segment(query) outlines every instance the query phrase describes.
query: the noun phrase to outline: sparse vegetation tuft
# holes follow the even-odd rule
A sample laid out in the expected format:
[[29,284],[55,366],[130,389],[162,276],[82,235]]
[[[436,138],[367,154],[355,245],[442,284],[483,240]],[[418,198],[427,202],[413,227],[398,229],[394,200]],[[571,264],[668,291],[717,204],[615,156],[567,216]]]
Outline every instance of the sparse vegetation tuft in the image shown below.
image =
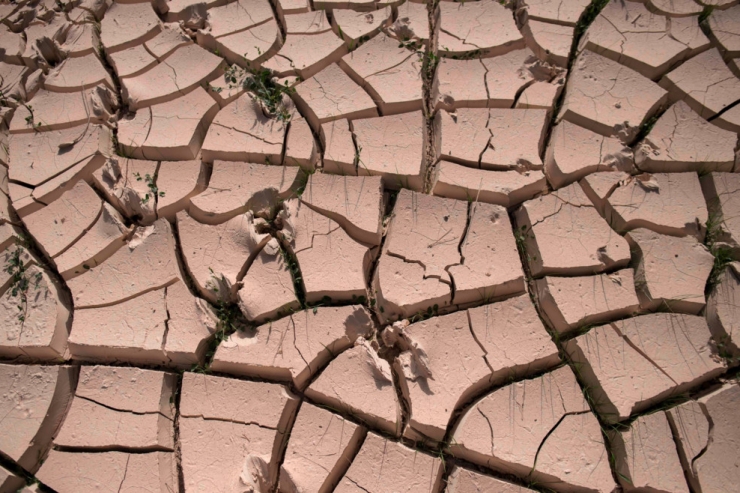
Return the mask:
[[160,191],[155,183],[154,178],[150,174],[146,174],[143,178],[139,172],[133,174],[137,181],[145,181],[149,190],[149,192],[145,194],[144,198],[142,199],[142,203],[145,204],[152,198],[162,197],[166,196],[164,191]]
[[230,87],[236,87],[240,86],[251,93],[254,97],[262,106],[264,110],[268,115],[277,119],[277,120],[286,122],[291,119],[292,115],[285,103],[284,96],[295,93],[295,88],[289,86],[287,80],[282,84],[276,82],[271,71],[266,69],[260,69],[253,72],[250,72],[236,65],[233,65],[227,69],[225,76],[226,80]]
[[28,295],[32,285],[37,290],[42,278],[41,272],[37,272],[32,278],[28,271],[22,256],[24,251],[22,238],[16,241],[16,247],[7,258],[4,270],[10,277],[10,285],[7,291],[11,297],[18,299],[17,307],[19,311],[18,318],[19,322],[25,322],[28,314]]

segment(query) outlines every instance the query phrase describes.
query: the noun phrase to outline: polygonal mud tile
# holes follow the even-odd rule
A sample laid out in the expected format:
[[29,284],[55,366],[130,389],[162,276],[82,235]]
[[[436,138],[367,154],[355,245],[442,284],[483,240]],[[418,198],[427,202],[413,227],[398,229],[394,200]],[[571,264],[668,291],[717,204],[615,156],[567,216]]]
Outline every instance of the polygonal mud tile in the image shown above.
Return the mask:
[[673,395],[680,394],[698,386],[724,372],[725,367],[716,356],[710,344],[710,333],[703,317],[669,313],[655,313],[612,323],[594,328],[587,333],[565,343],[564,347],[584,382],[589,387],[594,406],[604,420],[611,422],[621,421],[654,405]]
[[738,324],[740,324],[740,305],[736,301],[736,293],[740,284],[740,276],[737,263],[733,262],[718,274],[717,284],[713,288],[708,298],[706,314],[708,324],[713,337],[719,349],[724,355],[737,358],[740,354],[737,344],[739,339]]
[[518,48],[524,48],[524,39],[517,28],[512,12],[501,4],[497,2],[482,1],[464,4],[451,2],[440,2],[438,45],[438,53],[442,56],[448,57],[464,55],[471,52],[485,56],[496,56]]
[[[74,358],[103,362],[122,362],[140,364],[163,364],[168,362],[163,349],[167,333],[167,315],[165,289],[158,289],[141,295],[133,299],[108,306],[76,311],[69,340],[69,348]],[[70,280],[73,282],[85,276]]]
[[711,12],[708,18],[708,25],[713,39],[724,51],[728,57],[734,58],[740,56],[740,7],[736,6],[725,10],[716,10]]
[[202,224],[188,215],[184,210],[176,215],[180,242],[184,263],[197,289],[205,298],[214,302],[218,300],[227,301],[251,262],[258,254],[270,239],[269,235],[258,233],[253,215],[249,213],[238,215],[219,225]]
[[36,472],[63,420],[73,396],[73,392],[77,379],[77,369],[69,366],[46,366],[0,365],[0,397],[0,408],[3,418],[0,422],[0,451],[29,472]]
[[291,254],[295,256],[301,273],[301,280],[305,290],[307,302],[313,303],[328,299],[335,301],[346,301],[355,300],[366,295],[366,277],[369,273],[372,260],[372,252],[364,245],[354,240],[334,221],[303,204],[300,199],[294,199],[284,203],[280,216],[283,224],[282,237]]
[[661,411],[640,417],[630,424],[629,428],[623,431],[608,432],[618,480],[626,491],[639,490],[643,488],[661,492],[689,493],[688,487],[675,446],[674,439],[666,414]]
[[20,218],[37,211],[43,208],[44,204],[35,200],[32,194],[33,189],[16,183],[10,182],[8,185],[9,197],[13,207]]
[[347,52],[347,46],[329,28],[326,32],[315,34],[288,34],[285,41],[279,51],[271,58],[262,64],[266,68],[275,72],[278,77],[299,76],[304,80],[313,76],[331,64],[339,61]]
[[382,28],[389,26],[392,21],[393,13],[391,7],[386,7],[375,11],[369,12],[357,11],[349,9],[333,9],[331,21],[335,33],[343,39],[350,49],[353,49],[362,43],[374,37],[380,32]]
[[678,101],[661,116],[645,139],[638,144],[635,153],[635,163],[642,171],[653,172],[678,172],[697,171],[701,173],[707,173],[711,171],[721,171],[728,172],[733,170],[735,159],[736,134],[722,129],[709,123],[698,115],[684,101]]
[[566,120],[605,136],[615,136],[629,145],[635,139],[642,124],[655,113],[667,98],[667,92],[653,82],[631,69],[589,50],[583,50],[575,61],[565,90],[566,94],[558,121]]
[[639,309],[640,304],[635,289],[635,281],[632,269],[625,269],[614,273],[595,276],[573,277],[546,277],[535,281],[535,288],[540,306],[550,325],[562,334],[594,324],[607,322],[614,319],[622,318],[635,314]]
[[286,34],[317,34],[329,31],[331,27],[326,15],[326,12],[322,10],[312,11],[292,14],[284,16],[284,20],[286,28]]
[[524,25],[522,29],[527,44],[537,55],[540,59],[561,67],[567,67],[574,35],[574,27],[565,25],[553,24],[545,22],[541,22],[530,18]]
[[20,491],[25,485],[25,479],[17,476],[3,467],[0,466],[0,488],[4,491]]
[[693,35],[685,30],[684,22],[679,19],[669,19],[662,15],[650,12],[644,4],[633,2],[609,2],[589,27],[579,46],[607,57],[628,67],[655,81],[677,63],[709,47],[709,40],[701,32],[696,18],[686,20],[693,21],[693,26],[697,33]]
[[542,169],[540,154],[544,141],[547,118],[547,111],[540,109],[489,109],[463,108],[451,113],[440,111],[434,125],[438,125],[441,138],[439,153],[441,158],[458,162],[483,169],[519,169],[523,170]]
[[106,124],[113,120],[118,106],[118,99],[115,93],[104,85],[99,85],[79,92],[67,93],[50,92],[44,89],[39,90],[29,103],[16,109],[10,124],[10,134],[48,131],[49,130],[61,130],[87,123]]
[[107,11],[100,27],[100,40],[107,53],[119,51],[135,46],[157,35],[161,28],[160,22],[151,5],[146,3],[115,2]]
[[[177,488],[178,476],[175,454],[171,452],[133,453],[112,451],[108,452],[72,452],[52,450],[38,474],[39,480],[60,492],[85,491],[119,491],[109,489],[114,486],[122,491],[172,491]],[[151,4],[146,3],[147,8]]]
[[409,1],[397,6],[398,15],[395,21],[388,29],[389,34],[402,42],[407,42],[411,40],[425,41],[429,39],[429,15],[427,5],[423,2],[413,1]]
[[700,14],[704,7],[694,0],[648,0],[648,4],[653,8],[653,10],[665,15],[674,16],[688,16]]
[[302,202],[323,215],[328,217],[336,222],[356,241],[370,245],[380,245],[382,230],[382,219],[384,211],[383,191],[380,177],[352,176],[338,176],[320,173],[316,173],[309,176],[305,189],[301,197]]
[[135,368],[120,368],[97,366],[86,366],[81,369],[74,399],[60,431],[54,439],[54,445],[89,450],[119,448],[143,451],[172,451],[174,446],[174,394],[177,377],[173,374]]
[[576,183],[525,203],[515,212],[517,234],[521,241],[533,276],[554,275],[588,275],[626,266],[630,259],[629,245],[626,240],[613,231],[601,217],[579,185]]
[[623,144],[616,138],[605,137],[564,120],[553,128],[552,133],[545,157],[544,171],[548,181],[555,189],[559,189],[592,173],[615,170],[630,171],[633,166],[633,154],[631,149]]
[[385,243],[383,254],[373,281],[373,288],[377,297],[381,318],[387,320],[395,316],[406,318],[433,306],[443,307],[451,303],[451,280],[448,269],[454,265],[459,265],[462,259],[458,247],[463,236],[467,221],[467,202],[432,197],[403,189],[398,195]]
[[287,317],[258,327],[252,331],[240,331],[233,334],[219,346],[211,366],[214,370],[272,380],[292,381],[299,388],[304,388],[311,380],[315,374],[341,352],[351,347],[359,337],[370,336],[373,325],[369,312],[359,305],[341,307],[320,307],[291,314]]
[[23,65],[22,56],[25,49],[26,40],[22,37],[22,33],[16,33],[10,30],[11,29],[4,24],[0,29],[0,48],[3,49],[5,54],[3,59],[7,63],[12,63],[18,65]]
[[206,168],[200,160],[193,160],[189,161],[169,162],[161,161],[157,173],[156,185],[160,195],[156,199],[157,218],[165,217],[172,222],[175,218],[176,213],[187,208],[192,197],[204,191],[206,187]]
[[483,493],[491,491],[495,491],[499,493],[525,493],[531,490],[522,486],[509,483],[503,481],[483,474],[459,467],[455,467],[451,473],[447,480],[447,492],[452,493]]
[[317,0],[313,8],[320,9],[332,10],[337,9],[351,9],[357,11],[373,11],[377,9],[381,9],[387,6],[398,6],[403,0]]
[[433,191],[434,195],[462,200],[486,202],[506,207],[518,204],[533,197],[538,194],[547,190],[547,185],[544,174],[537,170],[516,170],[501,171],[478,169],[445,160],[441,160],[437,165],[438,175]]
[[215,333],[219,325],[219,320],[213,308],[205,301],[191,294],[184,282],[177,282],[165,288],[166,296],[166,306],[168,315],[167,328],[167,335],[163,348],[164,352],[170,363],[179,367],[190,366],[197,364],[203,365],[211,336]]
[[115,156],[110,156],[102,167],[94,171],[92,177],[97,189],[103,193],[109,202],[128,218],[137,218],[141,224],[149,225],[156,220],[156,199],[150,185],[155,185],[156,172],[158,167],[157,161],[143,160],[137,160]]
[[534,81],[549,84],[562,78],[564,71],[539,60],[529,48],[521,48],[493,58],[465,59],[441,58],[436,70],[434,84],[432,89],[436,107],[451,111],[457,108],[479,107],[498,108],[511,108],[522,90]]
[[401,380],[401,387],[411,407],[409,426],[416,432],[436,440],[442,440],[452,416],[465,404],[485,390],[502,383],[506,379],[540,371],[557,365],[560,361],[556,349],[538,318],[531,302],[526,295],[502,302],[415,323],[409,326],[399,323],[382,335],[385,342],[397,344],[402,351],[396,362],[398,372],[406,378]]
[[320,131],[320,137],[322,145],[324,149],[323,164],[323,169],[325,173],[333,173],[343,175],[357,175],[357,165],[356,161],[357,153],[350,128],[348,120],[338,120],[322,125]]
[[721,227],[714,226],[709,233],[715,236],[714,241],[719,243],[724,247],[730,249],[735,257],[740,253],[740,209],[739,197],[736,191],[740,189],[740,176],[733,173],[710,173],[700,178],[702,190],[707,202],[710,221]]
[[[531,380],[525,380],[510,384],[482,398],[466,411],[453,430],[453,444],[450,450],[455,456],[544,485],[565,491],[573,491],[580,487],[587,491],[612,492],[614,486],[599,423],[592,414],[571,369],[566,366]],[[579,454],[571,454],[572,450],[578,450]]]
[[[715,116],[740,99],[740,82],[734,74],[728,68],[717,49],[712,49],[694,57],[667,74],[660,80],[660,85],[669,91],[669,97],[671,101],[683,100],[696,112],[703,118],[708,119]],[[713,120],[714,124],[729,131],[736,132],[740,129],[740,120],[733,118],[735,114],[730,110]]]
[[[509,295],[519,294],[525,291],[524,276],[507,210],[501,206],[474,202],[470,207],[467,231],[463,240],[459,247],[462,259],[460,265],[455,265],[449,268],[450,277],[454,283],[455,289],[452,302],[457,305],[502,298]],[[495,258],[495,262],[490,261]]]
[[698,314],[705,305],[704,289],[715,261],[712,255],[705,246],[692,237],[679,238],[659,234],[649,230],[640,228],[628,233],[627,237],[633,249],[637,263],[635,274],[635,283],[642,307],[650,309],[655,309],[662,305],[676,311]]
[[295,86],[296,92],[296,105],[307,118],[313,128],[318,129],[323,123],[342,118],[352,119],[359,118],[366,118],[378,116],[377,109],[372,99],[359,85],[355,84],[345,72],[336,64],[331,64],[313,77]]
[[30,74],[30,69],[22,65],[14,65],[2,62],[0,65],[0,77],[2,77],[1,87],[0,88],[9,104],[27,100],[27,96],[25,84],[26,80]]
[[100,35],[94,23],[87,22],[82,24],[72,24],[69,29],[64,43],[62,46],[63,49],[68,51],[69,57],[74,57],[85,56],[93,53],[100,47]]
[[605,218],[615,230],[622,233],[640,227],[648,228],[662,234],[681,236],[692,235],[702,240],[704,234],[704,226],[708,218],[708,213],[698,176],[694,173],[661,173],[649,174],[645,173],[624,180],[606,197]]
[[135,110],[145,107],[166,102],[184,96],[202,82],[216,74],[221,68],[223,62],[221,58],[214,55],[195,44],[189,44],[178,48],[157,65],[141,74],[127,78],[121,79],[122,95],[130,109]]
[[[276,3],[276,9],[278,17],[284,26],[286,24],[285,15],[288,14],[296,14],[308,12],[312,10],[311,4],[306,0],[278,0]],[[321,7],[316,7],[317,9],[321,9]]]
[[248,29],[221,36],[214,41],[215,46],[218,51],[229,63],[244,67],[259,67],[267,60],[278,52],[282,39],[278,25],[274,18],[269,21]]
[[78,164],[96,155],[109,154],[111,149],[111,134],[109,128],[98,125],[83,125],[68,129],[48,132],[36,132],[10,135],[9,146],[13,159],[9,169],[9,178],[14,181],[27,184],[35,187],[50,180]]
[[578,182],[586,195],[592,202],[598,212],[608,220],[612,220],[606,213],[608,199],[613,192],[619,187],[623,185],[632,183],[633,177],[628,170],[624,171],[612,168],[606,171],[600,171],[586,175]]
[[283,165],[288,166],[298,166],[308,171],[313,171],[320,160],[320,151],[314,138],[312,130],[307,121],[303,118],[292,118],[289,123],[288,132],[285,142]]
[[279,491],[324,491],[334,488],[349,467],[367,434],[367,430],[337,415],[306,402],[302,405],[292,429],[284,460],[280,468]]
[[103,262],[125,244],[128,237],[133,230],[133,226],[127,228],[121,215],[108,203],[102,203],[102,209],[95,221],[79,239],[54,259],[55,266],[63,279],[68,280]]
[[[565,81],[565,76],[558,78],[551,82],[537,81],[526,87],[517,101],[515,108],[519,109],[521,108],[542,109],[551,110],[556,104],[564,87]],[[547,115],[551,115],[550,110]]]
[[204,45],[208,48],[207,43],[203,43],[203,35],[218,39],[223,36],[248,29],[274,19],[272,10],[269,1],[265,0],[238,0],[226,4],[208,9],[207,14],[207,28],[203,29],[198,32],[198,38],[199,44]]
[[679,455],[686,475],[694,491],[720,491],[731,490],[740,478],[736,465],[736,447],[739,439],[737,425],[738,405],[740,401],[740,387],[735,383],[729,383],[695,401],[690,401],[667,411],[678,447]]
[[[0,297],[0,319],[2,330],[0,337],[0,355],[5,357],[49,361],[59,361],[63,356],[67,347],[67,339],[72,306],[67,295],[53,273],[37,265],[31,265],[24,269],[23,277],[28,285],[24,288],[21,280],[10,285]],[[7,266],[13,265],[6,261]]]
[[97,267],[93,267],[84,274],[68,281],[67,285],[72,293],[75,308],[91,308],[109,305],[128,300],[148,291],[165,287],[181,277],[175,252],[175,242],[170,225],[165,219],[160,219],[151,226],[138,228],[128,245],[119,249],[108,259]]
[[63,253],[87,231],[92,227],[101,213],[103,202],[91,187],[84,181],[80,180],[73,188],[65,193],[50,205],[32,214],[25,216],[23,220],[29,232],[33,236],[43,253],[50,258],[56,257]]
[[189,213],[200,222],[208,224],[218,224],[250,210],[263,216],[271,213],[270,209],[280,200],[285,200],[291,197],[298,186],[298,168],[216,160],[213,165],[209,186],[206,190],[190,199]]
[[182,453],[182,469],[186,491],[234,491],[251,487],[256,491],[267,491],[276,484],[278,473],[278,459],[299,402],[283,386],[271,384],[244,381],[193,373],[184,373],[180,409],[180,437]]
[[423,84],[420,72],[423,64],[415,52],[399,45],[399,41],[384,34],[379,34],[350,53],[342,57],[339,64],[353,80],[367,91],[378,106],[383,116],[420,110],[422,106],[422,90]]
[[564,4],[558,0],[519,0],[517,7],[519,12],[525,14],[529,18],[555,24],[570,25],[575,26],[581,15],[589,4],[589,0],[573,0]]
[[[343,352],[335,358],[310,385],[305,391],[305,396],[312,401],[330,408],[343,411],[357,417],[373,427],[397,436],[401,433],[402,421],[402,410],[393,381],[393,376],[389,363],[378,356],[375,348],[362,338],[358,338],[352,348]],[[346,375],[352,375],[352,379],[348,379]]]
[[267,160],[275,164],[281,163],[286,124],[265,115],[259,102],[246,93],[219,111],[208,130],[202,149],[202,156],[204,161],[212,162],[216,160],[223,159],[234,161],[246,161],[256,163],[263,163]]
[[425,134],[424,117],[420,111],[398,115],[356,120],[351,123],[357,146],[357,171],[358,175],[382,176],[384,187],[392,189],[407,188],[421,191],[424,171],[424,158],[426,154],[427,140]]
[[175,100],[145,108],[139,109],[133,119],[124,119],[119,122],[118,142],[124,155],[140,159],[173,160],[183,160],[194,159],[199,152],[209,126],[219,109],[218,104],[201,87],[197,87],[192,92]]
[[241,287],[237,294],[239,307],[247,319],[253,323],[260,324],[298,309],[300,304],[296,294],[293,267],[289,261],[288,254],[278,246],[277,240],[270,240],[254,259],[241,282]]
[[73,58],[66,59],[53,69],[45,79],[44,86],[46,89],[58,92],[76,92],[102,84],[115,91],[113,81],[101,62],[97,54],[94,53],[83,57]]
[[407,447],[399,443],[392,442],[373,433],[368,433],[359,453],[335,490],[336,493],[359,493],[363,491],[396,491],[406,493],[431,493],[438,488],[444,468],[439,458],[430,456]]

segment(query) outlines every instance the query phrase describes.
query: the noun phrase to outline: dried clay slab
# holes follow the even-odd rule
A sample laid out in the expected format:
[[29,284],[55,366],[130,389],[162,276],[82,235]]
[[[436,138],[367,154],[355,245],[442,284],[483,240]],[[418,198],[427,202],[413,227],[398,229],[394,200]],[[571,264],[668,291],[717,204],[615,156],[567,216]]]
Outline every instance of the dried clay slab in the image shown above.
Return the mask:
[[172,451],[174,447],[174,395],[176,379],[174,374],[131,368],[122,368],[95,366],[85,366],[81,370],[75,396],[61,430],[54,440],[56,446],[90,450],[122,448],[143,451]]
[[326,410],[304,402],[301,407],[291,431],[285,458],[280,468],[280,476],[279,491],[315,491],[321,493],[332,491],[346,471],[357,453],[367,433],[366,429]]
[[530,268],[533,276],[552,275],[585,275],[599,273],[607,270],[626,266],[630,259],[629,245],[626,240],[615,233],[601,217],[578,183],[576,183],[525,203],[515,212],[516,226],[523,237]]
[[522,477],[526,480],[561,491],[585,491],[612,492],[615,486],[606,456],[605,446],[599,423],[591,412],[572,371],[567,365],[552,372],[531,380],[525,380],[510,384],[482,398],[466,411],[453,429],[451,452],[456,456],[486,467]]
[[725,367],[710,344],[710,332],[703,317],[668,313],[654,313],[597,327],[582,335],[565,343],[565,350],[573,363],[579,365],[584,383],[590,387],[594,404],[601,417],[608,422],[622,421],[670,397],[694,388],[724,372]]
[[384,341],[397,345],[402,351],[395,362],[397,372],[402,375],[401,388],[411,406],[409,425],[415,432],[438,441],[442,440],[452,417],[461,406],[484,391],[502,383],[507,378],[515,378],[556,366],[560,360],[547,332],[538,318],[530,300],[524,295],[501,302],[447,315],[408,325],[400,321],[384,334]]
[[369,337],[373,325],[369,312],[360,305],[342,307],[320,307],[298,312],[248,331],[239,331],[231,335],[219,345],[211,365],[215,371],[281,381],[292,381],[297,388],[304,388],[317,372],[343,351],[353,346],[358,337]]
[[736,466],[736,449],[740,437],[736,426],[740,401],[740,387],[735,383],[728,383],[695,400],[689,401],[666,412],[678,446],[678,451],[682,466],[693,491],[730,491],[740,478]]
[[44,366],[4,365],[0,366],[0,410],[4,418],[0,421],[0,451],[28,471],[36,472],[41,464],[41,460],[51,445],[52,438],[58,431],[73,397],[73,390],[77,382],[77,368],[68,366]]
[[[196,491],[205,483],[210,491],[235,491],[251,488],[255,491],[267,491],[274,487],[278,476],[278,461],[286,441],[289,425],[293,421],[299,401],[280,385],[245,381],[185,372],[183,378],[180,411],[180,438],[182,454],[182,470],[185,488]],[[213,463],[213,457],[222,457],[219,461]]]

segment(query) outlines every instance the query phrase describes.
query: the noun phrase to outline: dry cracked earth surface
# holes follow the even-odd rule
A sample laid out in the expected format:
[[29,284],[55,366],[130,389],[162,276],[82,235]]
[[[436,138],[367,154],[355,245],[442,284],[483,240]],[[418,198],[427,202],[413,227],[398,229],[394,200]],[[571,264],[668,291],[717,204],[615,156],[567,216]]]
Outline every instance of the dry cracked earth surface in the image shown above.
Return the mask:
[[573,492],[732,493],[740,483],[740,205],[740,0],[469,0],[465,2],[382,0],[1,0],[0,19],[0,493],[478,493]]

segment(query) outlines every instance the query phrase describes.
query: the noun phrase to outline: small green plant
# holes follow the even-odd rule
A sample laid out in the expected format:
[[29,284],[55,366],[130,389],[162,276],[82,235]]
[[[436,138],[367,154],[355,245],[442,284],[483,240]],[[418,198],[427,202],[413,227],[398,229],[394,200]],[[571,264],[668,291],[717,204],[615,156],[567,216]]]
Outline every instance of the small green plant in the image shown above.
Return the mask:
[[282,84],[276,82],[273,77],[272,73],[266,69],[260,69],[250,73],[246,69],[233,65],[226,70],[225,79],[231,88],[241,86],[247,91],[251,92],[255,98],[260,102],[266,112],[280,121],[288,122],[292,116],[284,101],[284,96],[292,94],[296,91],[294,88],[288,85],[287,80]]
[[149,198],[164,197],[166,192],[159,190],[152,177],[150,174],[146,174],[143,178],[140,173],[136,172],[134,175],[137,181],[145,181],[149,190],[149,192],[145,194],[144,198],[142,199],[142,203],[145,204],[151,199]]
[[22,247],[22,240],[19,240],[14,251],[7,257],[4,271],[11,276],[8,292],[12,298],[18,298],[18,302],[17,307],[19,311],[18,318],[19,322],[25,322],[27,316],[28,306],[28,294],[32,284],[34,289],[38,289],[42,276],[41,272],[36,272],[32,279],[28,272],[23,258],[22,257],[24,250]]
[[26,124],[36,129],[42,125],[41,121],[37,122],[35,120],[35,115],[32,106],[28,104],[23,104],[24,107],[28,110],[29,114],[29,115],[25,117]]
[[279,121],[290,121],[291,114],[285,105],[283,96],[293,94],[296,90],[289,86],[287,81],[282,85],[274,81],[270,70],[261,70],[256,73],[246,77],[243,82],[243,87],[254,94],[256,98],[260,101],[269,114],[274,115]]

